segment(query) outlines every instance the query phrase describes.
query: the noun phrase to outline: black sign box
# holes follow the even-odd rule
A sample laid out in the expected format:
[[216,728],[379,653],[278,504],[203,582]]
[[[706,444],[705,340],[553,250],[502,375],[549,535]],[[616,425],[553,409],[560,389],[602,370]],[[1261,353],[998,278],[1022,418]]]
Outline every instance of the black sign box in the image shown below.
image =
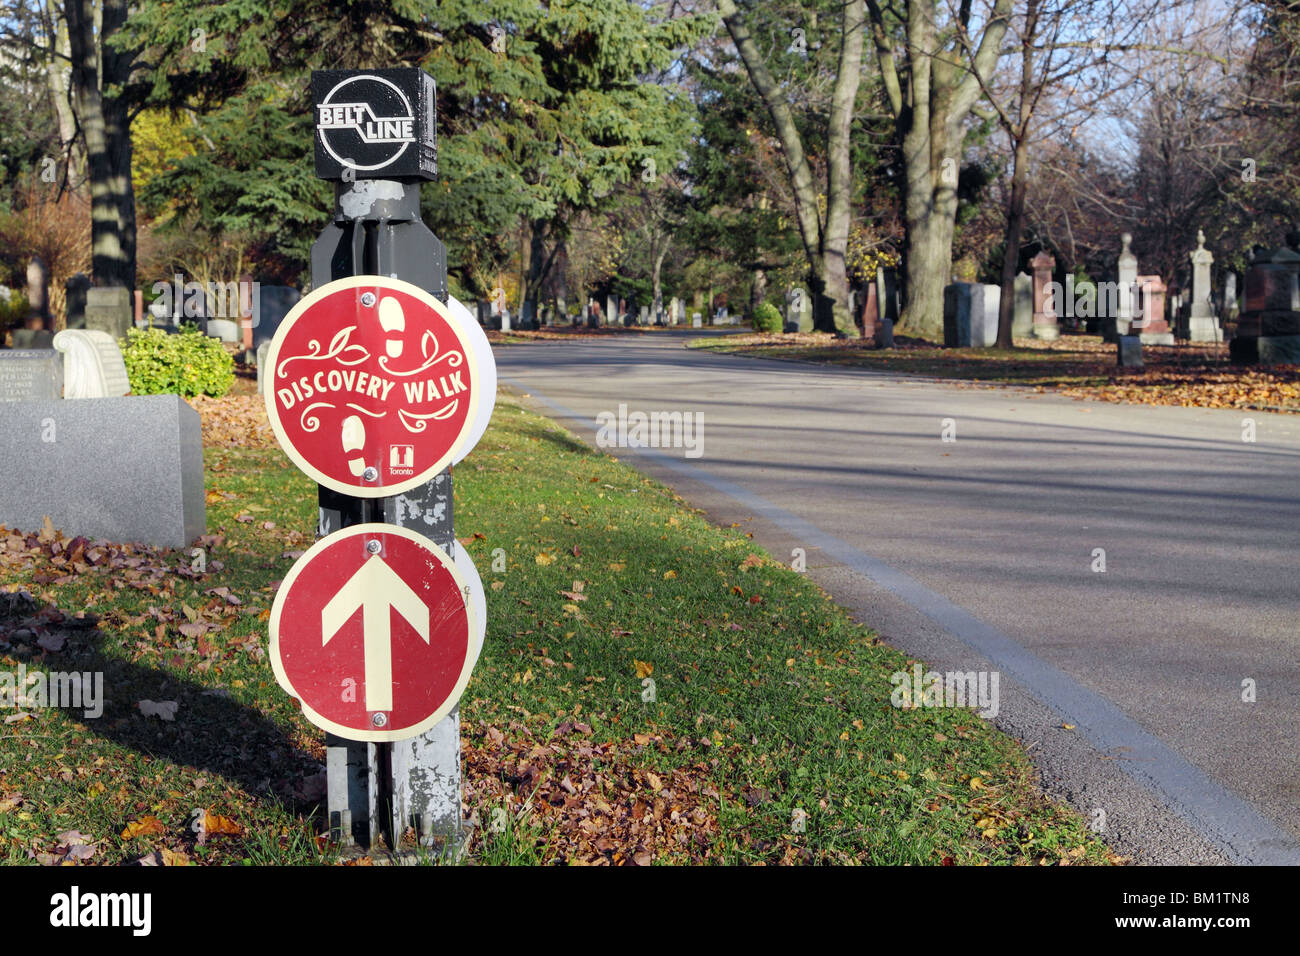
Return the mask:
[[317,177],[328,180],[384,179],[391,180],[434,179],[437,173],[436,112],[435,82],[431,76],[416,67],[391,69],[312,71],[311,87],[315,118],[315,168]]

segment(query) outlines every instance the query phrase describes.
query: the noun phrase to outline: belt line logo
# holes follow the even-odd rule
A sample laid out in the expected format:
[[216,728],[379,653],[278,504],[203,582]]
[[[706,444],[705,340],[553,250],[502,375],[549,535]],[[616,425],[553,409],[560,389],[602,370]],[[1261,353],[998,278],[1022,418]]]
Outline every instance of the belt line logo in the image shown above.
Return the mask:
[[[409,146],[416,142],[414,113],[410,101],[397,85],[382,77],[370,75],[348,77],[333,87],[318,106],[317,129],[325,150],[343,166],[359,171],[372,171],[382,169],[399,159]],[[405,109],[397,116],[378,116],[371,102],[336,99],[344,88],[357,83],[383,84],[395,96]],[[344,146],[348,132],[356,137],[362,145],[390,145],[399,146],[391,155],[376,163],[364,165],[345,155],[350,151]]]

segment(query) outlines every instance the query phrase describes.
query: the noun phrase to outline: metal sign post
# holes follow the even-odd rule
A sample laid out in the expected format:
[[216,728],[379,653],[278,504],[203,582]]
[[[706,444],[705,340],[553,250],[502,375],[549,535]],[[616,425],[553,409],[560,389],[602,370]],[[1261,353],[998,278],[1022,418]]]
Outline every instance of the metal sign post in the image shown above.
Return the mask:
[[[476,421],[478,391],[495,391],[495,372],[485,340],[468,341],[463,319],[449,312],[445,247],[420,219],[420,182],[437,176],[434,80],[418,68],[363,71],[317,71],[312,75],[317,175],[336,183],[333,217],[312,248],[312,293],[284,320],[272,347],[267,402],[278,437],[294,462],[318,481],[319,543],[296,564],[277,597],[272,657],[281,683],[303,701],[305,714],[326,729],[330,835],[343,844],[398,851],[411,830],[420,844],[456,854],[463,845],[457,700],[482,645],[481,584],[467,554],[458,552],[453,530],[451,465],[477,440],[485,421]],[[368,701],[325,702],[340,664],[294,628],[304,627],[324,645],[353,643],[347,669],[364,673]],[[413,560],[412,542],[424,539],[448,559]],[[419,693],[410,698],[410,675],[418,675]],[[298,382],[291,364],[312,370]],[[426,439],[443,431],[446,448]],[[293,337],[297,317],[302,330],[318,334]],[[335,713],[327,719],[312,700]],[[459,321],[462,333],[445,334]]]

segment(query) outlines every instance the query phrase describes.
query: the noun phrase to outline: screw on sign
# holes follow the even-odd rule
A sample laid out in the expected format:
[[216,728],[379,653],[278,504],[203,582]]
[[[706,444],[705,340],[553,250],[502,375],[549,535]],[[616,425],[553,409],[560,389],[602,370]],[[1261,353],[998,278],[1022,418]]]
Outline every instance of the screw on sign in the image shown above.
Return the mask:
[[268,415],[278,442],[297,466],[321,485],[358,498],[397,495],[426,483],[467,451],[475,436],[486,362],[491,362],[461,320],[436,298],[414,284],[374,275],[338,279],[316,290],[296,304],[278,328],[267,357],[271,378],[265,394]]
[[320,540],[297,561],[277,592],[270,619],[270,658],[279,686],[301,701],[305,716],[317,726],[352,740],[391,741],[416,736],[432,727],[456,705],[468,681],[481,646],[481,629],[467,576],[442,550],[414,532],[384,523],[355,525]]

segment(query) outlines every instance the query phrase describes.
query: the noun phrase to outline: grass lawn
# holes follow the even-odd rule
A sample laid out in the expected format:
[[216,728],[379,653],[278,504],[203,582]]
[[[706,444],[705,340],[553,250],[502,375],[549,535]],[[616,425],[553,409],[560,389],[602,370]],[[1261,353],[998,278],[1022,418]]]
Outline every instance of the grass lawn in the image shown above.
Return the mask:
[[[749,863],[1034,864],[1116,862],[1078,815],[1041,797],[1023,748],[968,710],[892,707],[890,675],[911,663],[839,609],[805,577],[776,563],[741,531],[713,527],[668,490],[504,398],[482,443],[455,472],[456,526],[489,588],[487,645],[461,705],[466,810],[478,816],[471,863]],[[102,717],[25,705],[0,710],[0,862],[327,863],[336,859],[322,832],[323,738],[275,683],[266,655],[266,619],[278,582],[315,535],[315,488],[272,446],[257,399],[240,396],[204,403],[209,532],[198,555],[62,538],[47,528],[0,532],[0,670],[103,671],[106,703]]]
[[1173,347],[1143,346],[1144,369],[1118,368],[1115,345],[1103,343],[1098,336],[1066,335],[1053,342],[1019,340],[1013,350],[944,348],[919,340],[899,338],[895,349],[879,350],[862,340],[838,340],[828,334],[750,334],[697,338],[687,346],[723,353],[897,372],[968,381],[990,386],[1019,385],[1084,399],[1151,404],[1300,412],[1300,366],[1246,367],[1228,364],[1226,346],[1181,344]]

